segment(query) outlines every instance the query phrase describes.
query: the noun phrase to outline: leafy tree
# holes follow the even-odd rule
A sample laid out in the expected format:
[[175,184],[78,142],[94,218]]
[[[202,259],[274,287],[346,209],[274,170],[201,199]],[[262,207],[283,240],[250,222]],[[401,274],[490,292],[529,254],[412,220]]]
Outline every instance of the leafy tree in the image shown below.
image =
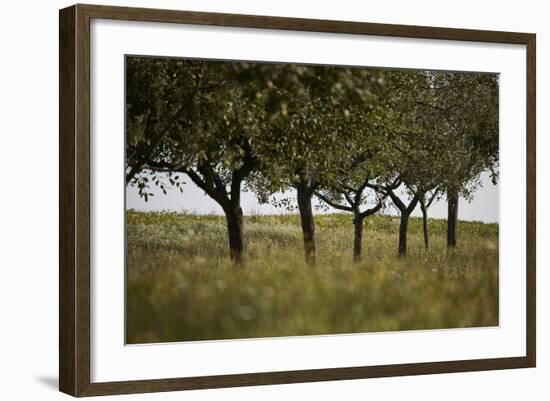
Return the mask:
[[[432,124],[428,114],[419,106],[413,109],[416,116],[413,122],[409,122],[407,126],[411,128],[408,132],[395,138],[393,145],[397,150],[399,154],[395,159],[397,161],[394,167],[399,174],[399,178],[404,184],[408,193],[412,196],[410,215],[414,209],[412,205],[417,201],[422,213],[423,223],[423,231],[425,250],[429,249],[428,211],[433,202],[440,198],[441,188],[447,180],[447,168],[448,162],[446,152],[441,150],[444,145],[444,137],[438,126]],[[401,243],[400,248],[400,254],[406,254],[406,222],[402,221],[400,233]],[[395,198],[394,192],[391,198],[402,213],[402,217],[408,219],[403,213],[408,208],[403,208]]]
[[363,225],[364,219],[378,212],[384,205],[384,197],[379,197],[376,192],[372,198],[366,192],[368,185],[369,178],[367,177],[364,182],[356,186],[352,186],[344,184],[333,189],[317,191],[314,193],[328,205],[338,210],[349,212],[353,215],[354,234],[353,257],[354,262],[360,262],[362,258],[362,249]]
[[[271,141],[272,145],[261,158],[265,164],[262,174],[253,185],[261,200],[266,201],[270,194],[291,188],[296,191],[296,198],[301,220],[306,260],[310,265],[315,264],[316,256],[315,227],[312,203],[313,196],[317,190],[323,187],[327,188],[338,179],[342,177],[342,167],[348,163],[350,158],[358,156],[357,148],[358,142],[350,139],[365,129],[360,124],[366,121],[365,117],[374,107],[374,88],[383,85],[383,71],[351,68],[294,65],[279,68],[268,82],[270,105],[274,105],[270,120],[270,132],[274,136]],[[362,143],[361,148],[369,148],[369,143]],[[283,200],[283,204],[289,206],[289,200]]]
[[408,219],[418,202],[422,211],[425,248],[429,249],[428,218],[428,208],[445,191],[449,200],[448,235],[450,244],[456,243],[456,228],[459,194],[468,198],[479,185],[479,174],[490,168],[495,178],[498,159],[498,90],[494,74],[469,74],[450,72],[416,71],[401,71],[394,74],[389,88],[392,107],[395,113],[395,130],[389,139],[394,152],[390,169],[403,184],[410,203],[403,202],[393,190],[387,189],[389,196],[401,214],[399,254],[405,255]]
[[[407,251],[407,235],[409,218],[419,203],[424,204],[422,208],[425,220],[427,224],[427,215],[428,202],[425,202],[425,197],[428,192],[437,188],[440,184],[441,176],[440,161],[437,137],[428,128],[420,110],[419,104],[429,91],[429,82],[428,75],[422,71],[394,71],[389,82],[387,98],[391,111],[386,118],[389,122],[389,132],[387,139],[389,145],[386,150],[386,157],[389,174],[385,184],[378,184],[373,188],[387,195],[400,214],[398,252],[399,256],[405,256]],[[404,190],[400,196],[396,190],[402,186]],[[427,238],[427,225],[425,224],[425,238]]]
[[[272,146],[265,149],[268,153],[263,155],[262,160],[264,164],[263,175],[268,175],[267,186],[258,191],[265,198],[267,194],[278,192],[291,188],[296,191],[296,197],[303,235],[305,256],[308,263],[314,265],[316,260],[315,225],[313,214],[312,198],[315,191],[321,183],[326,181],[332,172],[334,157],[338,153],[339,137],[337,129],[329,123],[336,120],[330,115],[335,112],[326,101],[316,98],[307,90],[302,96],[291,99],[281,105],[281,114],[272,121],[270,128]],[[259,184],[266,185],[266,179]]]
[[[407,237],[408,221],[416,206],[420,205],[423,218],[424,247],[429,250],[428,213],[428,209],[439,196],[445,172],[444,167],[446,162],[440,149],[439,137],[435,131],[426,131],[422,126],[417,126],[406,134],[398,137],[393,143],[397,151],[393,158],[392,169],[395,173],[396,177],[392,185],[383,187],[395,206],[399,210],[401,215],[399,234],[398,254],[402,256],[406,255],[407,249]],[[405,187],[404,196],[408,198],[408,201],[402,199],[395,191],[401,184]]]
[[499,158],[498,119],[499,102],[498,97],[498,74],[481,73],[434,72],[430,74],[430,97],[421,104],[425,110],[430,109],[431,119],[441,133],[441,151],[447,161],[445,177],[441,187],[447,193],[448,209],[447,244],[455,247],[457,240],[458,205],[460,196],[469,200],[480,185],[479,177],[482,172],[489,170],[494,184],[498,177],[497,167]]
[[[259,164],[254,149],[264,131],[262,96],[251,98],[237,78],[241,71],[237,64],[209,62],[207,67],[201,62],[195,81],[201,81],[197,89],[187,89],[192,83],[178,78],[181,71],[195,70],[196,61],[165,59],[139,59],[145,71],[153,70],[158,73],[147,73],[146,79],[140,83],[139,90],[143,91],[138,98],[150,106],[138,108],[134,103],[135,96],[128,97],[128,121],[129,138],[136,138],[141,134],[142,142],[153,143],[155,136],[148,142],[149,136],[144,124],[154,125],[152,132],[164,132],[162,138],[153,146],[147,147],[148,153],[139,152],[142,156],[138,163],[141,173],[134,177],[132,183],[137,186],[146,200],[148,195],[147,189],[152,181],[165,192],[167,186],[181,187],[182,183],[176,179],[175,173],[184,173],[196,185],[220,205],[226,216],[231,260],[242,264],[245,248],[241,194],[242,184]],[[195,92],[193,102],[186,107],[184,113],[180,105],[174,103],[166,94],[191,91]],[[139,77],[143,72],[139,66],[133,71],[129,70],[128,82],[134,83],[132,72]],[[148,115],[153,107],[158,117],[151,121]],[[168,173],[168,180],[163,180],[159,173]],[[170,125],[165,130],[167,115]],[[159,68],[161,74],[148,64]],[[134,141],[129,141],[131,151]],[[127,170],[133,169],[129,162]]]
[[342,130],[345,135],[340,139],[346,143],[345,150],[339,155],[334,174],[318,189],[313,193],[327,205],[338,210],[351,213],[354,226],[353,260],[358,263],[362,258],[362,248],[363,226],[365,218],[374,214],[383,208],[387,193],[372,190],[379,181],[383,181],[386,174],[385,165],[385,152],[387,139],[385,133],[386,110],[380,106],[361,107],[350,105],[341,121]]

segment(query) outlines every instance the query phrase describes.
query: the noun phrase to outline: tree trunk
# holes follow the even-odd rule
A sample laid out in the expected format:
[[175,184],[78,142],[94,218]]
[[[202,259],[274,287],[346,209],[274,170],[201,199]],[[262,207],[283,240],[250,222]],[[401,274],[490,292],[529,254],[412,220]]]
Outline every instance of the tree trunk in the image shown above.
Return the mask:
[[243,264],[244,260],[244,249],[245,245],[244,243],[243,220],[243,213],[241,207],[237,205],[232,205],[225,210],[228,232],[230,256],[231,260],[236,264]]
[[401,212],[401,216],[399,232],[399,237],[398,252],[399,256],[406,256],[407,250],[407,234],[408,228],[409,214],[405,212]]
[[428,211],[427,209],[424,201],[421,201],[421,208],[423,220],[423,227],[424,241],[425,249],[429,251],[429,242],[428,221]]
[[310,265],[315,265],[316,261],[315,227],[311,201],[312,199],[312,193],[305,184],[300,184],[297,188],[297,198],[300,215],[302,231],[303,233],[304,249],[305,253],[306,263]]
[[361,261],[362,255],[362,245],[363,223],[363,219],[356,214],[353,220],[355,230],[354,231],[354,240],[353,257],[353,261],[357,263]]
[[459,198],[457,193],[448,193],[448,208],[447,231],[447,243],[448,247],[452,247],[456,246],[457,240],[457,232],[458,210],[458,206]]

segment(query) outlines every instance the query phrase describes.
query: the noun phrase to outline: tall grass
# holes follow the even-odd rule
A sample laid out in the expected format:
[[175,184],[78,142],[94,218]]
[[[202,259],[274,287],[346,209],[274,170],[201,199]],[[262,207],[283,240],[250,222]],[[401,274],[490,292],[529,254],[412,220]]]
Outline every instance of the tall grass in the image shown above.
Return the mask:
[[385,216],[374,216],[365,221],[363,261],[358,264],[352,262],[353,228],[349,214],[317,215],[318,263],[314,268],[305,265],[299,219],[296,215],[250,216],[245,218],[247,245],[247,266],[240,268],[232,265],[228,257],[225,221],[223,217],[166,213],[143,213],[127,211],[127,343],[135,343],[364,332],[488,326],[498,325],[498,225],[473,222],[459,222],[459,247],[447,253],[445,220],[430,220],[431,248],[429,252],[424,251],[421,219],[411,219],[409,227],[409,252],[406,258],[397,258],[397,219]]

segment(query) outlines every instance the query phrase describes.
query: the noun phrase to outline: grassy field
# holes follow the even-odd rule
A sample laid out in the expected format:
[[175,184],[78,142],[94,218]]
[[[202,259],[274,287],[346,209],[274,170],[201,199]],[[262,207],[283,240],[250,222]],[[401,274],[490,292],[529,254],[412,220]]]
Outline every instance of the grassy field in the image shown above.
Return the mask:
[[144,213],[127,211],[127,343],[135,343],[261,337],[488,326],[498,325],[498,224],[459,222],[459,245],[455,251],[447,254],[445,220],[430,220],[431,250],[427,252],[423,249],[421,220],[412,218],[409,227],[409,252],[406,258],[397,258],[398,220],[392,217],[376,216],[366,219],[363,243],[363,263],[352,263],[353,224],[348,214],[317,215],[318,263],[313,269],[304,263],[299,217],[295,215],[249,216],[245,217],[245,233],[247,240],[247,265],[239,269],[229,262],[224,218],[219,216],[166,213]]

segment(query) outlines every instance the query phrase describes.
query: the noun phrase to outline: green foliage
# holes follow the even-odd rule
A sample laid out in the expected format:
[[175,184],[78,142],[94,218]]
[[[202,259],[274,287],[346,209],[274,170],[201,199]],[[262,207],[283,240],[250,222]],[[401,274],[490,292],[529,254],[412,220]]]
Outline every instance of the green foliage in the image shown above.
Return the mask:
[[439,170],[438,182],[445,191],[452,193],[458,193],[467,198],[471,198],[473,193],[480,184],[479,175],[486,170],[491,171],[494,183],[498,175],[499,145],[499,130],[498,126],[499,116],[499,76],[495,74],[439,72],[430,72],[430,95],[422,105],[425,126],[431,127],[437,138],[435,144],[439,157],[440,163],[430,163],[431,167]]
[[[244,250],[241,226],[241,187],[255,192],[262,203],[273,202],[288,209],[295,207],[291,199],[274,200],[273,194],[295,188],[303,220],[304,234],[314,255],[314,222],[310,201],[314,194],[328,204],[362,219],[384,207],[388,196],[402,213],[411,214],[419,201],[426,216],[432,200],[445,194],[469,199],[480,184],[479,177],[483,171],[490,170],[496,183],[498,172],[498,75],[491,74],[304,65],[205,61],[131,56],[127,58],[127,111],[126,184],[135,185],[146,202],[152,195],[150,185],[156,185],[165,195],[170,187],[181,189],[187,177],[222,207],[232,227],[228,233],[233,242],[230,246],[240,256]],[[409,203],[400,200],[395,191],[400,184],[404,186]]]
[[[209,166],[226,186],[231,183],[231,173],[241,168],[247,156],[255,156],[257,163],[246,185],[257,191],[262,200],[266,200],[269,193],[282,190],[304,180],[318,182],[333,190],[335,182],[363,180],[368,175],[383,181],[400,176],[408,188],[425,192],[437,187],[452,188],[467,197],[479,182],[475,180],[483,170],[492,169],[496,180],[498,157],[498,74],[488,74],[273,64],[235,63],[144,57],[127,57],[127,172],[136,167],[138,172],[160,166],[172,166],[183,172],[203,164]],[[152,183],[138,176],[133,182],[144,196],[151,193],[145,190]],[[153,182],[163,190],[176,182],[160,182],[153,177]]]
[[319,251],[317,267],[313,270],[304,263],[299,218],[296,214],[245,217],[249,256],[245,268],[237,269],[228,261],[225,218],[213,215],[185,215],[173,213],[141,213],[129,211],[127,215],[127,334],[129,343],[343,333],[498,325],[498,225],[473,222],[460,222],[461,244],[448,254],[445,243],[445,220],[429,220],[433,245],[429,253],[425,252],[422,241],[422,223],[420,219],[411,218],[409,254],[406,259],[396,257],[394,247],[399,219],[387,216],[373,216],[365,221],[365,259],[357,265],[351,261],[351,217],[346,214],[318,215],[317,220]]

